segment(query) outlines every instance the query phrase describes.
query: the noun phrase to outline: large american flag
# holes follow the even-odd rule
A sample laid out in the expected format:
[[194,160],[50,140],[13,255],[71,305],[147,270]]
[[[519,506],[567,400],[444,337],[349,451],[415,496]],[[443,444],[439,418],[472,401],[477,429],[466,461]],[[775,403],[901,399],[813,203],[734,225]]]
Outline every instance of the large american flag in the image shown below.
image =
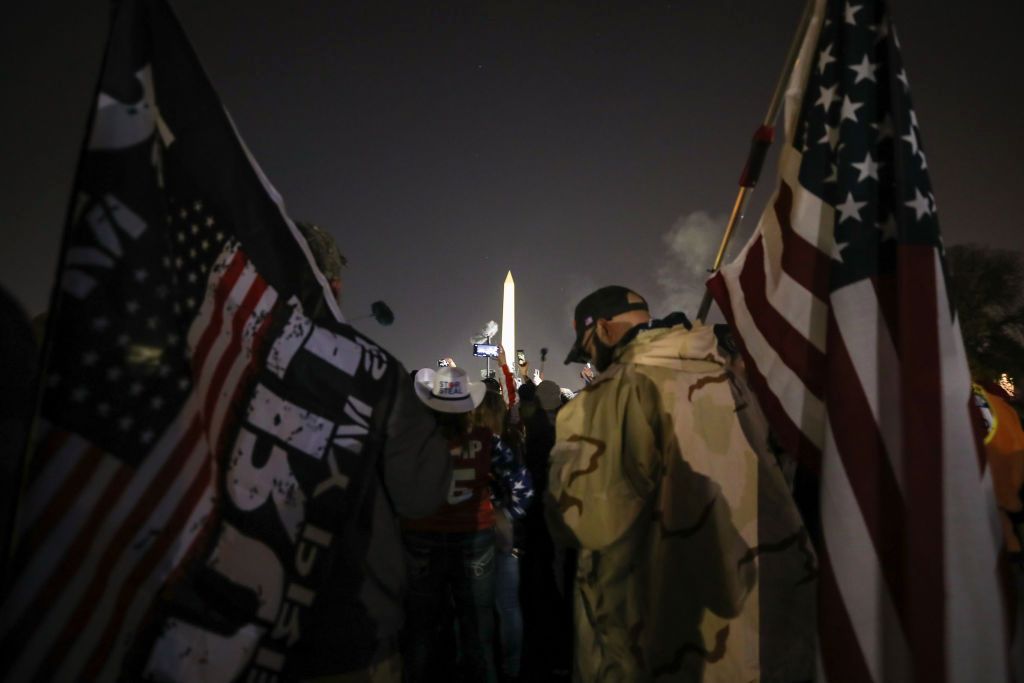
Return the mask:
[[[163,0],[121,0],[115,16],[89,138],[80,162],[49,334],[51,346],[42,411],[19,514],[14,576],[2,606],[0,678],[13,681],[126,680],[156,670],[161,679],[227,681],[244,675],[271,682],[286,668],[286,648],[295,640],[327,566],[323,562],[349,489],[371,463],[358,458],[368,434],[374,382],[383,381],[391,359],[344,324],[323,277],[282,204],[237,136],[176,20]],[[197,562],[253,607],[236,620],[233,640],[176,616],[176,640],[169,641],[158,597]],[[325,297],[337,320],[312,322],[302,314],[304,297]],[[290,563],[301,547],[301,577]],[[188,655],[187,637],[204,646]]]
[[819,1],[787,94],[786,137],[779,164],[779,188],[742,254],[709,280],[708,286],[741,341],[750,380],[782,445],[819,471],[822,536],[820,594],[820,681],[1006,681],[1003,624],[997,589],[996,548],[969,412],[970,383],[956,315],[949,296],[935,201],[897,37],[883,0]]

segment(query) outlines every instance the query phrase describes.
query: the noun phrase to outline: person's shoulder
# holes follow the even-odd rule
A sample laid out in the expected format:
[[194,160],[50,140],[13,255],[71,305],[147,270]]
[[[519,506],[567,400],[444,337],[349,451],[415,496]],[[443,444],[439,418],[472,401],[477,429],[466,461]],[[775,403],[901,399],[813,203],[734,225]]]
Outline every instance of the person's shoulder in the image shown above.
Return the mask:
[[667,328],[656,328],[638,336],[624,349],[617,360],[634,371],[626,375],[630,380],[641,374],[646,378],[667,374],[671,375],[677,373],[699,375],[710,373],[719,374],[726,365],[726,359],[718,348],[716,337],[710,328],[700,325],[694,325],[690,328],[680,325]]
[[629,364],[614,363],[605,370],[601,372],[595,380],[583,388],[570,400],[559,408],[556,417],[556,423],[564,424],[569,421],[584,417],[588,413],[592,412],[597,406],[607,406],[616,402],[616,397],[623,391],[629,391],[630,386],[636,381],[637,369]]
[[583,404],[589,401],[596,400],[617,385],[621,379],[625,367],[618,363],[613,363],[608,369],[602,372],[591,382],[579,390],[572,399],[560,407],[558,411],[559,415],[568,409],[576,409]]

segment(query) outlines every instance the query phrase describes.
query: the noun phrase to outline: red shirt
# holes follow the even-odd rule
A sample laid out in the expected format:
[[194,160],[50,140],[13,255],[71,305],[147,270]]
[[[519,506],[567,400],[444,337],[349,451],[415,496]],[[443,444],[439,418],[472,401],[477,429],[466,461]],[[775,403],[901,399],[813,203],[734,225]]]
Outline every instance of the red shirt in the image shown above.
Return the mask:
[[446,502],[430,517],[403,520],[403,528],[408,530],[447,533],[470,532],[491,528],[495,523],[495,514],[491,499],[490,483],[493,434],[490,430],[481,427],[472,430],[464,444],[454,440],[449,443],[450,456],[452,460],[452,478]]

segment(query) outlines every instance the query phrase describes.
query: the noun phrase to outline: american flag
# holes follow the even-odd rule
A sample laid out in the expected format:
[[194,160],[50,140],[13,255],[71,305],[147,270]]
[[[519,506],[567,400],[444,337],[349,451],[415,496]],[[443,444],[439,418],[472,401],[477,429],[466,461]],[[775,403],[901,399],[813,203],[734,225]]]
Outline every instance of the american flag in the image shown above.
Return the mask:
[[779,165],[779,186],[753,236],[737,258],[709,280],[708,286],[742,344],[748,376],[782,445],[819,471],[822,534],[820,592],[820,681],[1006,681],[1002,616],[997,588],[996,547],[969,411],[970,385],[957,319],[948,292],[936,207],[897,36],[882,0],[819,1],[787,93],[786,138]]
[[[0,617],[4,680],[125,680],[159,664],[166,677],[190,678],[176,662],[147,663],[155,635],[140,641],[139,631],[159,631],[158,598],[200,555],[209,566],[211,537],[216,537],[222,566],[269,565],[266,558],[293,557],[304,542],[301,589],[292,568],[282,565],[274,580],[254,585],[311,604],[322,572],[312,559],[332,542],[324,520],[336,519],[354,468],[368,432],[370,393],[357,400],[358,389],[384,377],[390,357],[342,324],[310,320],[301,314],[303,297],[324,296],[339,320],[336,305],[305,244],[270,186],[236,134],[170,9],[162,0],[124,0],[118,3],[87,148],[82,153],[49,335],[52,343],[39,432],[29,463],[29,483],[20,505],[14,575]],[[263,594],[252,624],[240,624],[244,647],[193,628],[210,648],[195,671],[213,662],[204,680],[230,680],[247,670],[261,680],[275,680],[286,658],[269,648],[275,618],[288,611],[287,638],[303,624],[303,613],[281,595],[275,604]],[[320,380],[294,381],[295,369],[304,362]],[[225,582],[236,587],[247,579],[236,572]],[[268,464],[254,467],[254,451]]]

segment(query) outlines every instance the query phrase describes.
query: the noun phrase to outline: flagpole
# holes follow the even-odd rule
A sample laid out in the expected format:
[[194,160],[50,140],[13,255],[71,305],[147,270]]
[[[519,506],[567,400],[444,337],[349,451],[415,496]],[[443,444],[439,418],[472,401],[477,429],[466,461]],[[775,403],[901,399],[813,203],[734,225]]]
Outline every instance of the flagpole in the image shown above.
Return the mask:
[[[774,139],[774,123],[776,119],[797,58],[811,21],[815,0],[807,0],[798,28],[786,56],[783,69],[775,88],[765,118],[753,135],[750,150],[739,180],[739,190],[712,267],[709,272],[713,274],[719,270],[726,250],[736,227],[743,217],[750,192],[757,184],[768,151]],[[710,291],[706,288],[696,317],[702,324],[709,314],[712,298]]]

